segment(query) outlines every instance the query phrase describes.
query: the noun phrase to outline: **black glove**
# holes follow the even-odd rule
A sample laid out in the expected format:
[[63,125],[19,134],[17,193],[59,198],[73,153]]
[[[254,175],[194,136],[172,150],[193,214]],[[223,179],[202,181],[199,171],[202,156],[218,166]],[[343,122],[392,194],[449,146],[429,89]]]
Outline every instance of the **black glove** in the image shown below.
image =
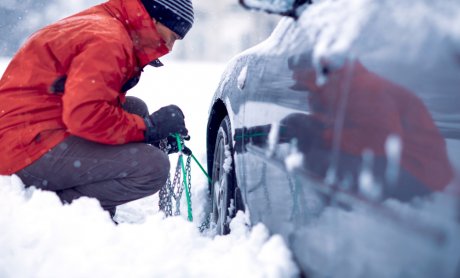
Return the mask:
[[161,108],[157,111],[153,113],[149,116],[144,118],[146,126],[145,137],[145,142],[150,143],[154,143],[167,138],[171,134],[179,133],[180,135],[185,137],[188,135],[188,131],[185,126],[184,118],[184,114],[178,106],[174,105],[170,105]]

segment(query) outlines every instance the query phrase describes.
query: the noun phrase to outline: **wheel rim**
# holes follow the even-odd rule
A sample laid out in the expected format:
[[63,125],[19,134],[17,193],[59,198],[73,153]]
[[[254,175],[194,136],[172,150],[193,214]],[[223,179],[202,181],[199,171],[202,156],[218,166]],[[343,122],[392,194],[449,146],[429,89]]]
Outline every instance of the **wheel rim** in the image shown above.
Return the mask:
[[225,159],[225,142],[224,137],[220,135],[218,139],[218,146],[216,150],[217,154],[215,161],[215,167],[213,173],[213,185],[212,218],[212,222],[217,226],[215,226],[217,234],[224,234],[227,229],[227,205],[228,195],[227,197],[228,189],[228,175],[225,171],[223,167]]

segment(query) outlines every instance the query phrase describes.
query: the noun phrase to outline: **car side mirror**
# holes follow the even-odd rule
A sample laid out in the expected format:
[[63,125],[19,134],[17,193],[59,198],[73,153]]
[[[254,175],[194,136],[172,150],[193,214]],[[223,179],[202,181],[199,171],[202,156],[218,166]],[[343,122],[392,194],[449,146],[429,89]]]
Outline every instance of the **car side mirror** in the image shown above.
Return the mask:
[[297,18],[299,16],[296,12],[297,8],[305,4],[311,4],[313,0],[239,0],[240,5],[247,9],[254,10],[264,11],[264,12]]

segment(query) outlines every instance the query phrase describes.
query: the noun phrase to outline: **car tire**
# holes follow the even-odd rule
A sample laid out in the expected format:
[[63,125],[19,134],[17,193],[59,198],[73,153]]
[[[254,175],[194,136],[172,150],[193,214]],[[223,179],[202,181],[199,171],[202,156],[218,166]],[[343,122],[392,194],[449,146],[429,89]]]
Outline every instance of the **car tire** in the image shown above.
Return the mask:
[[227,115],[222,121],[217,132],[214,151],[212,173],[212,179],[210,191],[211,195],[211,206],[210,219],[211,229],[215,230],[216,234],[223,235],[230,233],[229,222],[236,214],[236,208],[237,210],[235,194],[237,188],[234,169],[232,140],[230,120]]

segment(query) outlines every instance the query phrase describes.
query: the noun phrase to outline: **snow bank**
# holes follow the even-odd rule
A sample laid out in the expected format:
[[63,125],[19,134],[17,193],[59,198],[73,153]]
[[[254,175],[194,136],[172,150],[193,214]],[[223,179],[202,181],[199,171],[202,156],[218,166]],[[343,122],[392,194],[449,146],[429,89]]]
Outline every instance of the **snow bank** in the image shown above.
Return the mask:
[[55,194],[31,188],[25,189],[18,177],[0,176],[0,225],[2,229],[0,236],[0,277],[199,277],[232,277],[236,276],[253,277],[291,277],[297,275],[297,270],[291,259],[290,253],[279,236],[270,237],[265,227],[259,224],[249,231],[243,214],[239,214],[231,224],[232,232],[229,236],[206,237],[200,234],[194,223],[190,223],[181,217],[165,218],[158,212],[147,215],[143,223],[114,225],[95,199],[81,198],[69,205],[62,205]]

